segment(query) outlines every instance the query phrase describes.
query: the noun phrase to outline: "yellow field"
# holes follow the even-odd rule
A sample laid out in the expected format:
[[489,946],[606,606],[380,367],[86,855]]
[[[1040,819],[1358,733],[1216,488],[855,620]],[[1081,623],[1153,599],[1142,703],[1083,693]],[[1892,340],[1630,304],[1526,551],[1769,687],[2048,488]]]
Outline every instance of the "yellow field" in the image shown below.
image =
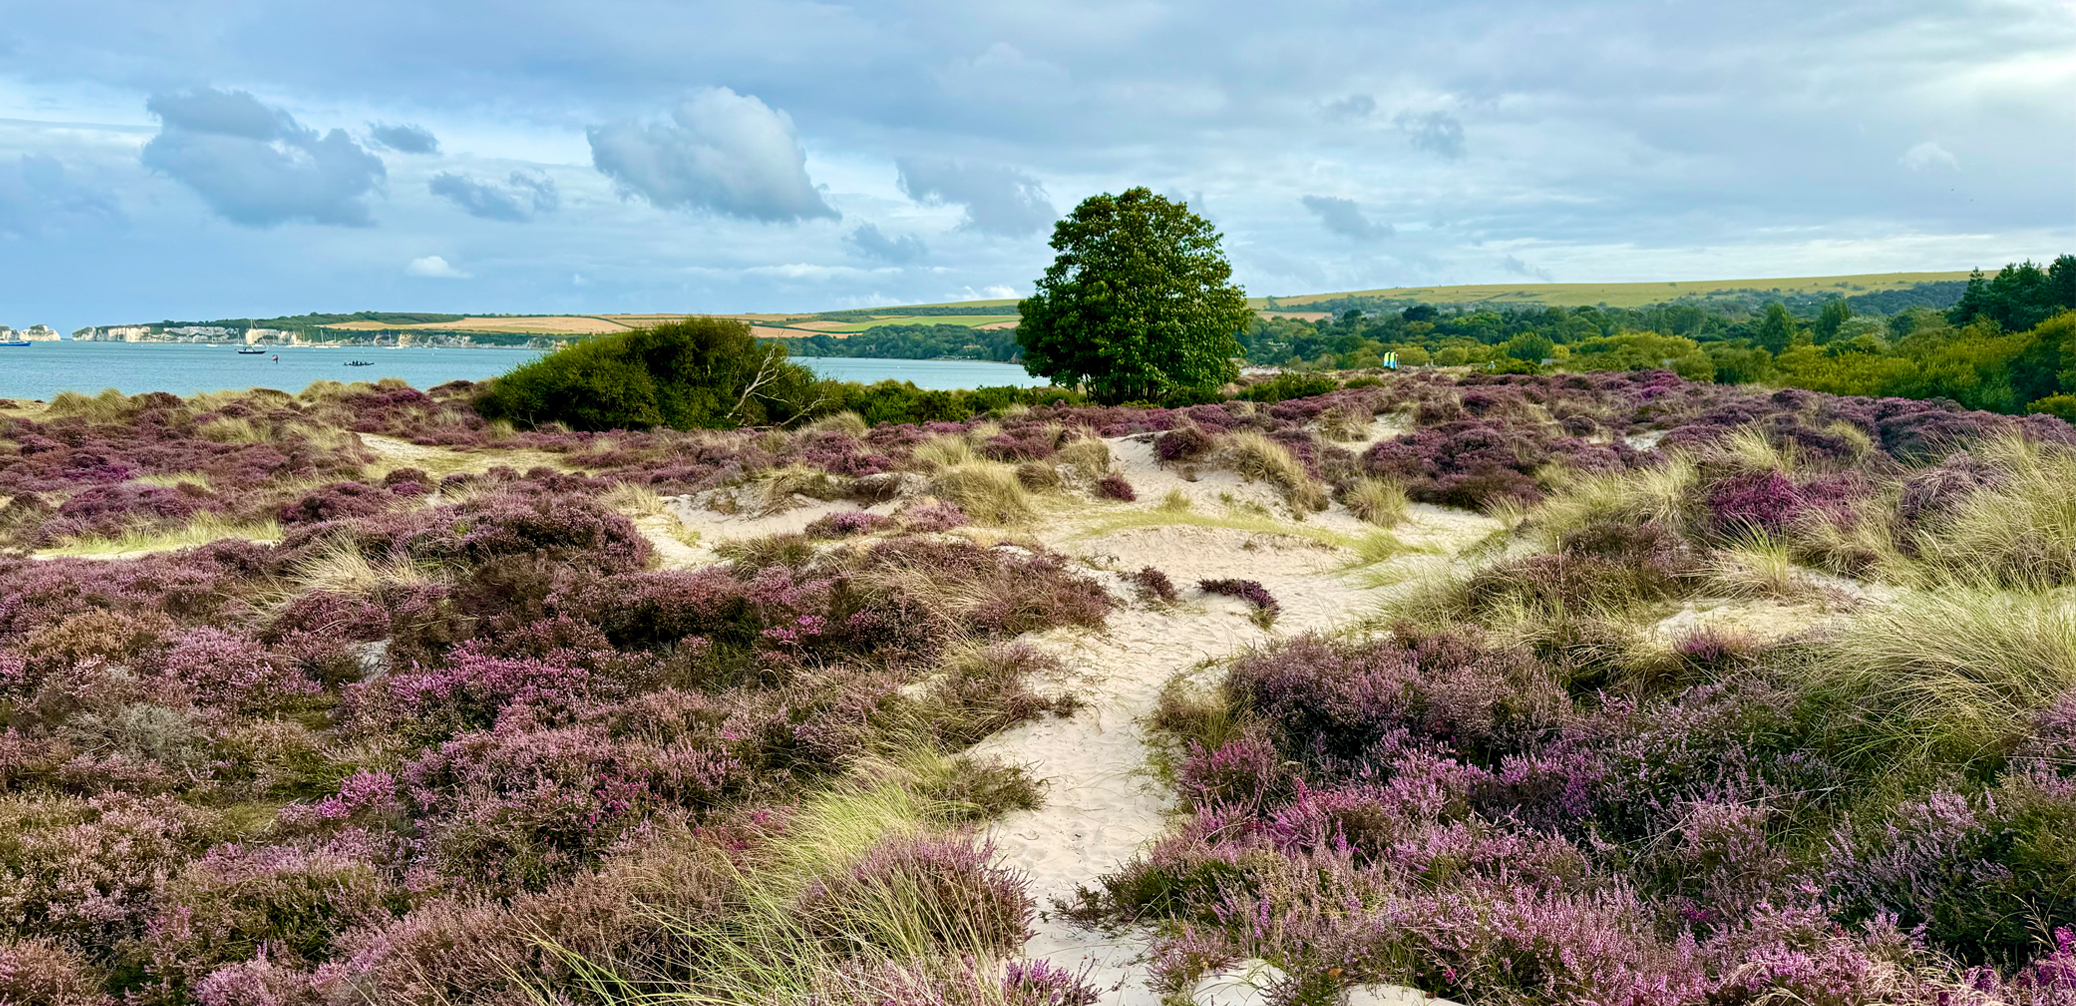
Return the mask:
[[1930,282],[1967,280],[1967,272],[1926,272],[1814,277],[1632,283],[1574,284],[1511,284],[1408,287],[1250,299],[1252,305],[1266,309],[1271,299],[1279,309],[1343,297],[1371,297],[1441,303],[1531,304],[1572,307],[1605,304],[1612,307],[1636,307],[1686,298],[1704,298],[1711,294],[1758,293],[1811,293],[1835,291],[1844,295],[1878,292]]

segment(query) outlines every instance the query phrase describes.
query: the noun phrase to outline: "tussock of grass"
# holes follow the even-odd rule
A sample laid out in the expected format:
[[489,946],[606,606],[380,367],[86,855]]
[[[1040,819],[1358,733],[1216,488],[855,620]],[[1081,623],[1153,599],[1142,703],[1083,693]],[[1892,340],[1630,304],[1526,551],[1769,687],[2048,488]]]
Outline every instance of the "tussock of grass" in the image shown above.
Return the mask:
[[856,412],[845,410],[821,417],[801,428],[804,433],[814,433],[840,432],[856,437],[863,437],[869,430],[869,425]]
[[1059,449],[1056,453],[1056,462],[1072,465],[1082,476],[1093,480],[1101,477],[1109,472],[1112,461],[1112,456],[1107,444],[1098,439],[1084,439],[1075,441]]
[[1387,528],[1393,527],[1405,521],[1409,503],[1404,487],[1395,481],[1363,476],[1344,494],[1344,504],[1353,515],[1366,522]]
[[1920,557],[1962,577],[1988,578],[2006,585],[2039,589],[2076,582],[2076,452],[2065,447],[2039,444],[2013,436],[1985,442],[1976,453],[1998,473],[1997,483],[1974,491],[1949,517],[1914,536]]
[[1718,549],[1709,557],[1706,575],[1711,588],[1727,596],[1746,598],[1797,599],[1809,596],[1814,590],[1806,579],[1800,575],[1788,542],[1762,535],[1756,535],[1734,546]]
[[931,493],[956,504],[977,522],[999,525],[1021,524],[1035,518],[1038,512],[1032,497],[1018,477],[1016,466],[990,461],[972,460],[947,467],[931,481]]
[[1177,513],[1190,510],[1193,504],[1191,497],[1185,492],[1178,488],[1173,488],[1163,497],[1158,506],[1159,510],[1170,513]]
[[345,594],[367,594],[389,585],[414,585],[426,582],[431,578],[425,571],[403,558],[369,559],[351,539],[335,538],[327,541],[294,566],[287,580],[295,594],[316,590]]
[[1598,521],[1612,520],[1630,523],[1655,523],[1680,533],[1690,530],[1698,519],[1688,504],[1700,475],[1695,459],[1685,453],[1672,453],[1659,465],[1620,472],[1602,473],[1572,473],[1564,478],[1558,492],[1525,514],[1525,521],[1553,546],[1558,537]]
[[825,501],[843,498],[845,494],[845,485],[826,471],[799,463],[795,463],[768,471],[761,481],[761,508],[763,513],[773,513],[789,509],[796,504],[795,496],[804,496]]
[[130,480],[137,484],[173,488],[183,485],[194,485],[206,488],[210,485],[209,476],[200,472],[187,471],[138,476]]
[[[851,882],[844,898],[807,897],[824,883],[846,874],[882,842],[931,834],[948,824],[945,805],[926,796],[959,769],[951,758],[925,755],[864,766],[852,779],[804,800],[767,847],[745,863],[729,862],[741,901],[722,919],[665,921],[687,956],[673,962],[674,977],[657,982],[640,970],[622,971],[614,961],[593,961],[559,951],[590,999],[604,1003],[655,1006],[729,1006],[858,1002],[860,980],[876,965],[894,964],[916,972],[989,967],[1002,959],[1001,935],[987,933],[938,884],[895,875]],[[535,988],[531,992],[543,1002],[561,1000],[567,990]]]
[[970,464],[979,460],[970,441],[963,435],[940,435],[929,438],[913,448],[913,456],[918,460],[949,468]]
[[50,418],[68,417],[85,419],[90,422],[103,423],[124,421],[131,411],[131,399],[114,388],[108,388],[93,396],[71,391],[63,391],[54,396],[45,410],[45,415]]
[[1230,467],[1244,478],[1267,481],[1283,490],[1295,513],[1324,510],[1329,499],[1325,490],[1313,479],[1305,468],[1285,446],[1256,431],[1244,429],[1225,438]]
[[279,541],[282,533],[277,522],[270,520],[246,524],[232,523],[219,515],[205,512],[183,525],[165,528],[133,528],[113,537],[87,536],[65,540],[41,551],[47,555],[96,556],[165,551],[204,545],[215,541],[234,538],[258,541]]
[[2037,712],[2076,684],[2076,598],[2066,591],[2035,594],[1975,587],[1949,586],[1941,590],[1908,593],[1890,604],[1867,608],[1852,619],[1822,659],[1811,663],[1814,688],[1859,710],[1871,732],[1865,746],[1969,756],[1996,749],[2029,729]]

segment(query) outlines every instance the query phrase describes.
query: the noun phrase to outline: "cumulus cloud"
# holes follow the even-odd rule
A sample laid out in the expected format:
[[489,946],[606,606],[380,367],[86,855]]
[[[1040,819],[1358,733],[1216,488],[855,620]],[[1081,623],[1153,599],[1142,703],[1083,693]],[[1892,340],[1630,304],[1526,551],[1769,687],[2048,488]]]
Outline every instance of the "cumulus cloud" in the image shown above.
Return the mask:
[[1900,164],[1913,171],[1923,171],[1937,167],[1958,171],[1960,167],[1956,156],[1936,142],[1924,141],[1909,148],[1899,159]]
[[1376,240],[1392,236],[1395,230],[1390,224],[1371,221],[1363,212],[1359,204],[1349,199],[1334,197],[1307,195],[1301,199],[1304,206],[1317,217],[1328,231],[1360,241]]
[[1021,238],[1051,225],[1058,217],[1043,187],[1035,178],[1006,166],[967,163],[933,158],[902,158],[897,160],[898,183],[902,191],[917,202],[936,205],[953,204],[963,206],[967,218],[962,228],[993,236]]
[[400,153],[411,154],[436,154],[440,151],[438,139],[429,130],[415,124],[371,124],[370,139],[375,144]]
[[1552,282],[1553,278],[1551,273],[1544,269],[1534,266],[1515,256],[1509,255],[1501,261],[1501,268],[1508,273],[1533,278],[1545,282]]
[[247,92],[207,89],[151,96],[146,108],[163,122],[161,130],[142,150],[143,165],[190,187],[218,214],[241,225],[264,227],[296,220],[347,226],[367,226],[373,224],[366,198],[381,188],[387,177],[382,161],[338,128],[322,135],[299,123],[284,110],[267,106]]
[[1394,123],[1415,148],[1452,160],[1462,159],[1466,154],[1464,131],[1460,120],[1447,113],[1438,111],[1422,114],[1403,112],[1394,118]]
[[1377,102],[1373,96],[1366,94],[1353,94],[1324,104],[1321,108],[1323,115],[1330,120],[1364,120],[1374,114],[1377,108]]
[[553,179],[541,172],[513,171],[505,182],[479,181],[462,174],[442,172],[429,181],[430,193],[448,200],[470,215],[482,218],[515,222],[527,222],[537,213],[549,213],[559,208],[559,191]]
[[587,133],[596,169],[611,178],[624,198],[639,196],[661,208],[700,209],[748,220],[776,222],[839,216],[811,181],[805,169],[805,153],[796,137],[790,117],[754,96],[741,95],[727,88],[706,88],[695,93],[671,112],[671,122],[644,124],[627,120],[588,128]]
[[863,223],[844,238],[847,247],[862,257],[882,261],[894,265],[904,265],[921,260],[928,252],[923,240],[914,235],[907,235],[896,238],[886,235],[873,223]]
[[471,278],[471,274],[458,269],[441,256],[435,255],[412,259],[405,268],[405,272],[409,275],[428,278],[455,279]]
[[114,201],[109,195],[72,182],[59,159],[45,154],[24,154],[14,164],[0,163],[0,236],[25,237],[42,234],[71,222],[117,217],[118,211]]

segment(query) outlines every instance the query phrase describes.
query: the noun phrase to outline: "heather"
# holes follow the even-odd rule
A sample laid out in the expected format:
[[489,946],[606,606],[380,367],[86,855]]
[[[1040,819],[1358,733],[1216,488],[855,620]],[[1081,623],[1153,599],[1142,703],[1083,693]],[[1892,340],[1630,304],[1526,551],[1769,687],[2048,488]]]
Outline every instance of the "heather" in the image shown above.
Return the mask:
[[[2071,965],[2055,931],[2072,923],[2070,743],[2071,430],[2058,419],[1971,413],[1946,404],[1701,385],[1658,372],[1569,376],[1402,374],[1375,381],[1253,382],[1242,397],[1172,409],[1004,402],[987,413],[908,424],[837,412],[761,429],[576,431],[485,420],[473,388],[319,385],[300,393],[70,398],[0,419],[0,981],[0,995],[31,1001],[204,1003],[621,1001],[711,987],[726,1001],[1084,1004],[1095,994],[1073,969],[1020,957],[1037,905],[981,829],[998,814],[1043,804],[1040,782],[965,749],[1014,726],[1074,713],[1065,670],[1031,633],[1100,631],[1120,604],[1152,619],[1243,604],[1263,632],[1286,627],[1304,600],[1236,559],[1228,576],[1128,564],[1107,580],[1038,541],[1049,522],[1080,512],[1181,521],[1144,487],[1205,472],[1265,487],[1315,543],[1348,538],[1297,521],[1418,522],[1433,504],[1487,512],[1502,533],[1405,590],[1373,636],[1285,640],[1235,663],[1221,687],[1163,710],[1185,824],[1091,896],[1086,917],[1157,931],[1157,971],[1176,988],[1254,957],[1284,969],[1292,1002],[1376,980],[1414,984],[1462,1001],[1879,1001],[1948,992],[2044,1002]],[[1653,633],[1680,606],[1718,599],[1826,608],[1830,631],[1786,638],[1716,627]],[[692,505],[747,521],[805,511],[786,531],[711,542],[662,530]]]
[[[1680,425],[1636,458],[1590,454],[1501,471],[1502,530],[1458,565],[1412,580],[1370,623],[1337,636],[1301,636],[1244,654],[1209,684],[1176,683],[1154,719],[1183,820],[1143,854],[1084,890],[1071,911],[1085,924],[1147,934],[1156,983],[1180,996],[1250,960],[1276,967],[1273,1002],[1328,1002],[1359,985],[1392,982],[1465,1003],[2064,1002],[2076,995],[2070,955],[2076,936],[2076,794],[2067,747],[2076,685],[2067,549],[2073,452],[2063,427],[1990,424],[1971,436],[1945,417],[1883,412],[1895,405],[1780,392],[1771,416],[1740,402],[1730,429]],[[1475,391],[1437,405],[1434,432],[1460,427]],[[1538,428],[1518,416],[1492,424],[1523,454]],[[1382,458],[1418,440],[1418,432],[1372,449]],[[1517,407],[1483,398],[1486,416]],[[1244,584],[1203,584],[1246,597]]]

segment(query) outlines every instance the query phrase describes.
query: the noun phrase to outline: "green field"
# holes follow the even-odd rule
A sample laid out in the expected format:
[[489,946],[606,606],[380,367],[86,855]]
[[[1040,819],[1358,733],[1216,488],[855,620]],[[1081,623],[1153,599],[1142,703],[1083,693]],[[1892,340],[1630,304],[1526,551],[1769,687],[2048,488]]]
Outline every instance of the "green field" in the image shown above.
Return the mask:
[[1743,295],[1836,293],[1848,296],[1899,289],[1932,282],[1966,281],[1968,272],[1918,272],[1815,277],[1592,284],[1504,284],[1407,287],[1250,299],[1255,308],[1302,308],[1305,304],[1356,297],[1444,304],[1515,304],[1570,307],[1600,305],[1628,308],[1681,300],[1705,300]]

